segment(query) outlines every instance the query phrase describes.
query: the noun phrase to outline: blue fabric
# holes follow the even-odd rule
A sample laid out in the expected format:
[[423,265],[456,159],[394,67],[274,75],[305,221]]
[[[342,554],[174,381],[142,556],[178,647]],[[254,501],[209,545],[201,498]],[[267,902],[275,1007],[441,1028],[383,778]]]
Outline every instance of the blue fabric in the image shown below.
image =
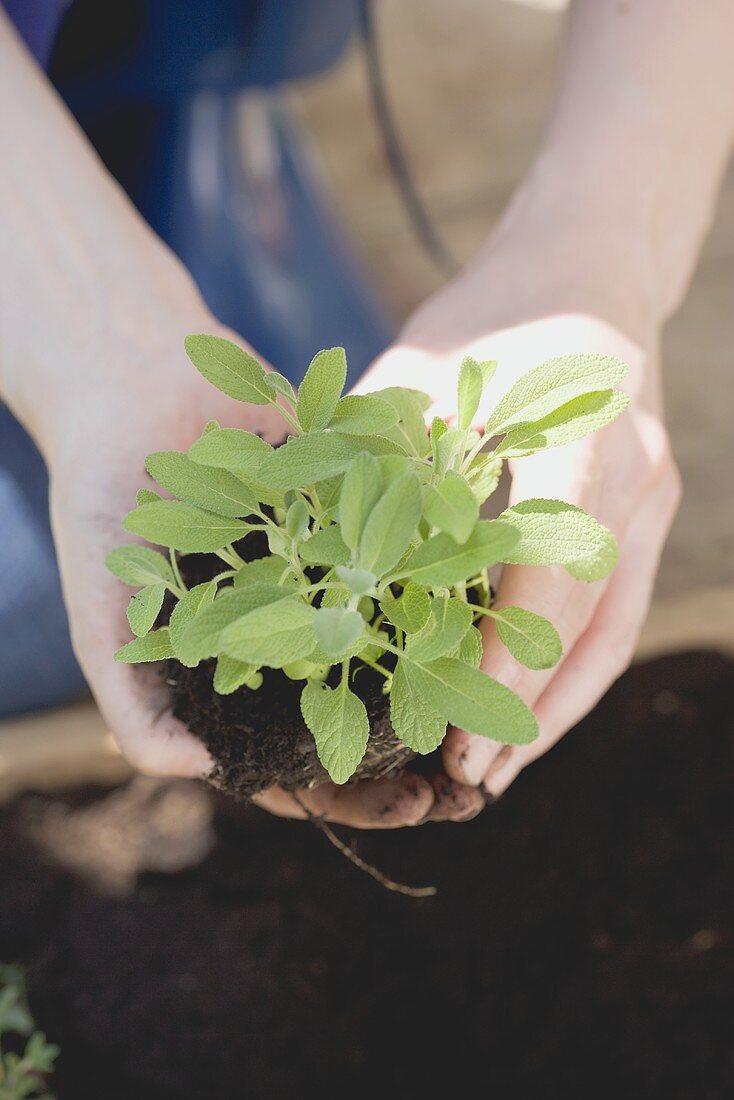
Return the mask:
[[[393,329],[344,243],[311,176],[297,131],[272,91],[250,95],[252,110],[227,88],[238,68],[226,50],[214,65],[201,64],[194,79],[177,87],[180,96],[171,98],[174,85],[163,75],[145,90],[159,99],[143,108],[124,103],[134,86],[111,88],[106,106],[94,93],[94,81],[76,80],[61,88],[110,167],[154,228],[178,253],[194,275],[212,311],[250,341],[267,359],[297,383],[315,350],[342,342],[348,351],[351,384],[389,340]],[[72,653],[48,519],[46,470],[32,441],[4,407],[0,409],[0,717],[70,700],[84,691],[84,680]],[[263,3],[270,17],[260,22],[259,47],[250,55],[248,84],[268,74],[267,56],[275,58],[273,72],[296,71],[275,15],[288,9],[297,13],[291,26],[296,28],[308,12],[332,10],[344,0],[301,0],[297,3]],[[41,58],[53,37],[52,20],[60,5],[32,0],[5,0],[31,46]],[[256,141],[239,140],[249,118],[255,120]],[[157,0],[150,10],[172,12],[180,1]],[[300,55],[302,64],[316,64],[317,45]],[[262,174],[262,152],[271,168]],[[143,140],[140,118],[144,118],[147,141]]]

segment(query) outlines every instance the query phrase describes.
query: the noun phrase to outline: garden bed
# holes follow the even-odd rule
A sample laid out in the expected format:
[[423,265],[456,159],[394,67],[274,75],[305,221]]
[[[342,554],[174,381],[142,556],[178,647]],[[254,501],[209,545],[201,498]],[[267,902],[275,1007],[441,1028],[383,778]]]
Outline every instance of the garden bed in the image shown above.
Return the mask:
[[129,800],[126,819],[118,797],[103,789],[20,796],[0,810],[0,957],[27,963],[31,1004],[38,1023],[63,1050],[53,1087],[61,1100],[103,1095],[106,1100],[218,1100],[241,1094],[254,1098],[332,1090],[351,1097],[442,1094],[471,1079],[501,1094],[724,1098],[731,1088],[730,996],[734,974],[731,820],[734,660],[698,652],[665,658],[632,669],[581,727],[519,780],[506,797],[473,822],[359,836],[359,852],[405,882],[437,884],[438,897],[420,901],[389,894],[345,862],[311,825],[282,822],[209,792],[216,843],[198,865],[173,872],[206,850],[209,826],[199,785],[173,787],[186,828],[168,827],[158,806],[157,844],[142,843],[141,801]]

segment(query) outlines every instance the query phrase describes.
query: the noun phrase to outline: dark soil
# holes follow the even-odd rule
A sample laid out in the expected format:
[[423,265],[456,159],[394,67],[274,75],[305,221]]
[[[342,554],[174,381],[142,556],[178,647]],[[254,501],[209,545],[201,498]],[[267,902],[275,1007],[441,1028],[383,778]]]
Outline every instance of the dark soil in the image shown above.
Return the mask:
[[[314,740],[303,719],[300,708],[300,696],[305,683],[290,681],[281,671],[263,669],[263,685],[256,691],[243,688],[228,696],[217,695],[212,688],[214,662],[205,662],[192,670],[170,661],[166,674],[174,695],[174,713],[203,741],[216,763],[210,779],[219,788],[240,798],[246,798],[275,785],[288,790],[315,786],[328,780],[328,775],[317,757]],[[389,718],[389,700],[382,693],[382,677],[368,669],[361,669],[357,676],[355,688],[365,704],[370,721],[370,737],[367,752],[353,778],[377,778],[399,772],[415,754],[397,740]]]
[[[324,1096],[434,1098],[472,1093],[513,1098],[716,1100],[732,1095],[732,1055],[734,862],[731,824],[733,799],[734,661],[701,652],[673,657],[632,669],[577,731],[520,777],[508,794],[473,822],[359,836],[359,853],[404,882],[439,885],[438,897],[419,901],[388,893],[341,858],[311,824],[284,822],[209,791],[216,842],[202,861],[194,825],[209,829],[198,808],[172,844],[179,869],[187,843],[197,867],[161,872],[161,833],[175,833],[170,810],[158,818],[151,839],[139,819],[148,796],[131,800],[129,828],[120,830],[120,793],[113,794],[116,835],[95,857],[72,861],[58,834],[81,817],[104,833],[106,791],[24,796],[0,809],[0,959],[27,962],[31,1004],[39,1023],[64,1050],[53,1085],[60,1100],[221,1100]],[[130,876],[129,836],[134,836],[138,876]],[[175,790],[200,798],[202,787],[176,785]]]

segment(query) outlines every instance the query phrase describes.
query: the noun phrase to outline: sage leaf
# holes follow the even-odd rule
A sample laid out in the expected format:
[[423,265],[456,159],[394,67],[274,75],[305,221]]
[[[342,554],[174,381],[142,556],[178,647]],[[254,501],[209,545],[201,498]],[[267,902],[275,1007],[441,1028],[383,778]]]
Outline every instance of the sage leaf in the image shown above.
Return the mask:
[[235,659],[223,653],[217,659],[212,686],[215,692],[221,695],[228,695],[233,693],[255,674],[257,670],[256,666]]
[[496,456],[509,459],[528,456],[538,451],[562,446],[599,430],[615,420],[629,405],[629,396],[625,393],[613,390],[604,390],[583,394],[561,406],[546,417],[536,422],[520,425],[508,433],[495,452]]
[[448,653],[448,656],[456,657],[463,662],[474,668],[479,668],[483,657],[483,640],[481,632],[476,626],[472,626],[462,639],[456,650]]
[[519,537],[517,543],[501,557],[501,561],[512,564],[544,566],[561,565],[576,579],[591,582],[605,578],[615,567],[619,554],[616,541],[610,531],[580,508],[562,501],[535,499],[515,504],[501,514],[500,520],[505,520],[513,526]]
[[339,400],[329,425],[331,429],[344,433],[360,435],[381,434],[396,425],[399,419],[397,409],[387,401],[373,395],[349,395]]
[[341,658],[350,652],[357,640],[361,638],[365,628],[364,619],[357,611],[342,607],[322,607],[316,611],[313,621],[313,631],[320,648],[332,658]]
[[161,495],[152,490],[143,488],[136,493],[136,503],[140,504],[152,502],[161,499]]
[[308,488],[315,483],[343,473],[352,460],[365,448],[360,437],[329,431],[314,431],[307,435],[291,438],[282,446],[265,458],[258,470],[257,478],[269,486],[281,490]]
[[317,431],[327,427],[335,411],[346,380],[347,367],[344,349],[339,346],[318,353],[312,361],[299,387],[296,409],[297,416],[302,429],[306,432]]
[[226,470],[211,468],[199,464],[180,452],[169,451],[149,454],[145,466],[158,483],[181,500],[219,515],[231,517],[241,517],[251,515],[258,509],[258,502],[253,494],[242,481]]
[[187,336],[184,343],[187,354],[196,368],[214,386],[232,398],[252,404],[268,404],[274,400],[274,392],[267,382],[264,369],[253,356],[232,342],[217,336],[200,334]]
[[127,545],[112,550],[105,559],[106,568],[125,584],[135,587],[155,584],[161,581],[170,584],[174,584],[174,578],[170,563],[162,554],[147,547],[136,545]]
[[429,485],[425,487],[423,509],[428,522],[434,527],[450,535],[458,544],[464,544],[470,536],[479,518],[479,505],[468,483],[459,473],[449,470],[444,479],[437,486]]
[[478,363],[472,357],[466,357],[461,364],[458,380],[458,425],[460,429],[465,430],[470,428],[478,409],[482,394],[484,383],[482,371]]
[[270,555],[246,563],[240,567],[233,580],[235,589],[261,582],[292,587],[296,582],[292,574],[287,572],[288,566],[282,557],[275,555]]
[[131,631],[138,637],[142,637],[148,634],[152,628],[161,609],[166,589],[165,583],[158,583],[143,588],[132,596],[127,609],[127,618]]
[[215,552],[243,536],[250,528],[240,519],[224,517],[179,501],[160,500],[141,505],[124,517],[123,524],[125,530],[138,535],[151,542],[185,552]]
[[358,596],[362,596],[369,592],[376,584],[378,579],[376,575],[366,570],[354,568],[346,566],[336,566],[336,573],[337,575],[349,589],[351,593]]
[[217,593],[217,581],[208,581],[191,588],[177,603],[172,612],[169,623],[169,631],[171,644],[175,657],[186,667],[193,667],[198,661],[191,663],[187,660],[186,653],[182,650],[181,641],[185,627],[199,612],[203,608],[212,603]]
[[429,621],[421,631],[408,637],[405,651],[412,660],[422,662],[431,661],[444,656],[457,648],[472,625],[473,614],[469,605],[462,600],[455,598],[438,597],[431,600],[431,616]]
[[374,456],[365,452],[358,455],[348,468],[343,478],[339,502],[339,522],[343,540],[352,551],[357,551],[367,519],[382,493],[383,481],[380,464]]
[[494,612],[494,617],[499,637],[515,659],[526,667],[536,670],[553,668],[560,660],[563,651],[560,637],[553,624],[543,617],[535,613],[519,607],[508,606]]
[[390,692],[390,719],[395,733],[399,739],[416,753],[425,754],[433,752],[443,741],[447,728],[447,720],[433,708],[424,696],[422,689],[423,685],[414,674],[414,667],[409,662],[399,659],[395,669]]
[[259,582],[240,589],[229,588],[222,590],[213,602],[199,609],[192,619],[184,624],[180,637],[177,642],[177,657],[185,664],[192,668],[202,660],[222,654],[221,635],[227,626],[257,608],[278,602],[292,594],[289,590],[273,584]]
[[378,575],[384,574],[398,562],[410,544],[417,530],[422,510],[422,497],[419,480],[411,473],[405,473],[392,482],[372,509],[365,524],[360,541],[358,556],[360,566]]
[[419,585],[409,580],[399,598],[385,597],[380,604],[381,609],[391,623],[408,634],[416,633],[425,627],[431,616],[431,599],[426,590]]
[[480,454],[474,458],[465,474],[466,479],[479,506],[483,504],[496,489],[499,483],[502,469],[502,459],[497,459],[492,455]]
[[302,561],[309,565],[326,565],[330,566],[345,565],[350,561],[350,552],[343,539],[339,527],[332,525],[317,532],[300,546],[299,553]]
[[522,423],[539,420],[582,393],[612,388],[623,379],[627,371],[626,365],[616,357],[594,354],[574,354],[551,359],[521,377],[502,398],[487,423],[485,430],[487,435],[496,435]]
[[162,628],[151,632],[142,637],[136,638],[119,648],[114,655],[114,659],[123,663],[138,663],[153,662],[168,659],[174,655],[170,642],[168,628]]
[[[278,668],[293,661],[309,656],[317,644],[311,629],[314,619],[314,609],[302,600],[284,590],[282,599],[256,608],[233,621],[223,629],[220,639],[222,652],[241,661],[255,665]],[[236,594],[244,595],[253,589],[242,589]]]
[[[445,657],[425,664],[411,661],[413,679],[417,690],[421,692],[428,704],[444,717],[447,722],[467,732],[487,737],[504,744],[528,744],[538,737],[537,722],[532,712],[521,699],[508,688],[476,669],[455,658]],[[411,660],[406,653],[401,660]]]
[[304,720],[314,738],[319,759],[334,783],[343,784],[355,773],[365,754],[369,733],[369,719],[364,704],[348,687],[344,676],[338,688],[331,688],[319,681],[309,681],[301,694],[301,709]]
[[259,436],[242,429],[230,428],[216,428],[203,435],[189,448],[188,455],[190,459],[200,465],[220,468],[235,473],[249,474],[254,477],[262,461],[273,452],[273,447]]
[[424,413],[431,403],[428,396],[417,391],[398,387],[390,387],[376,392],[374,396],[386,401],[394,407],[399,417],[399,423],[382,434],[401,445],[407,453],[422,458],[428,453],[430,446]]
[[468,540],[462,545],[444,533],[433,536],[418,546],[404,567],[407,574],[415,581],[426,586],[447,587],[460,583],[489,566],[501,561],[506,561],[521,537],[510,523],[499,520],[479,520]]

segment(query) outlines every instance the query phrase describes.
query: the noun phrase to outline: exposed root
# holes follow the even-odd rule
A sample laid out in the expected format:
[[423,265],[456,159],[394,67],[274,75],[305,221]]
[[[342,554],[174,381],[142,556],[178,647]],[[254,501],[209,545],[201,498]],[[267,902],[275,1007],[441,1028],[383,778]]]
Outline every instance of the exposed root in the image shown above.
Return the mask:
[[432,886],[420,887],[413,887],[397,882],[363,859],[348,845],[338,837],[328,823],[305,806],[295,793],[291,792],[294,799],[310,821],[320,830],[338,851],[356,867],[373,878],[387,890],[415,898],[422,898],[435,896],[438,892],[436,887]]

